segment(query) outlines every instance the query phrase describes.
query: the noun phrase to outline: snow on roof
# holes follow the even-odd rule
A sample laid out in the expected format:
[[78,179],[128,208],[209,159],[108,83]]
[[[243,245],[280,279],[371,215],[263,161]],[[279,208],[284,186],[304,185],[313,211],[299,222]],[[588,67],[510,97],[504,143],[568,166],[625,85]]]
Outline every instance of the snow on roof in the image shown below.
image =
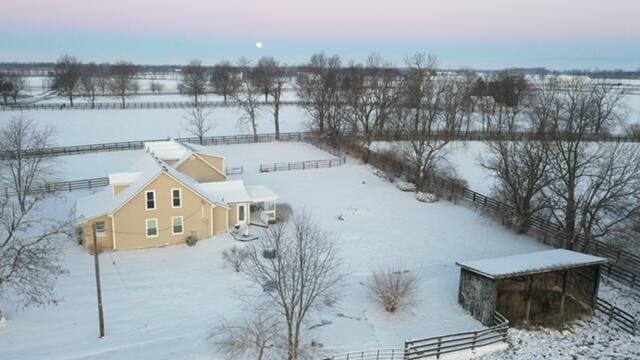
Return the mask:
[[242,180],[233,180],[231,181],[226,181],[202,183],[198,184],[198,187],[205,193],[212,197],[215,197],[219,201],[225,203],[246,203],[251,202],[251,198],[246,189]]
[[600,264],[607,263],[607,259],[564,249],[554,249],[524,254],[493,258],[460,262],[456,263],[463,268],[489,278],[498,279],[524,275],[528,275],[552,271],[568,269]]
[[109,179],[109,184],[113,185],[117,185],[130,184],[134,182],[137,177],[142,173],[139,172],[124,172],[120,173],[113,173],[108,175]]
[[170,140],[166,141],[162,141],[146,142],[144,144],[146,150],[162,160],[178,160],[190,155],[192,151],[184,146],[184,145],[174,140]]
[[111,187],[108,187],[97,192],[91,195],[79,198],[76,202],[76,213],[79,218],[84,219],[89,219],[108,214],[109,205],[113,202],[113,193]]
[[252,202],[258,202],[273,201],[277,200],[278,196],[277,194],[267,187],[263,185],[250,185],[245,187],[251,198]]
[[182,145],[194,152],[199,153],[200,153],[211,156],[223,158],[223,156],[217,153],[216,153],[211,149],[207,147],[196,144],[190,143],[182,143]]
[[[111,215],[115,213],[143,188],[156,178],[162,173],[166,173],[205,199],[215,205],[227,208],[228,206],[221,202],[219,198],[213,194],[202,191],[196,181],[156,158],[151,153],[146,153],[141,159],[136,162],[135,167],[140,170],[127,188],[114,197],[111,186],[95,194],[79,199],[76,205],[76,213],[85,219],[107,214]],[[132,177],[131,173],[123,173],[119,174],[111,174],[117,177],[128,178]]]

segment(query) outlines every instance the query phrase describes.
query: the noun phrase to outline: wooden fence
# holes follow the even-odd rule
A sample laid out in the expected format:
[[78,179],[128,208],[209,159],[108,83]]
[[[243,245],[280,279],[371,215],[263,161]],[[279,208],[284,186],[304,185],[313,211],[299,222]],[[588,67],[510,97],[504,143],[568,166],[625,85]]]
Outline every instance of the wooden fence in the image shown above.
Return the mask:
[[[0,106],[0,111],[18,111],[41,110],[127,110],[150,109],[187,109],[195,107],[195,103],[191,101],[178,101],[168,102],[132,102],[126,103],[123,107],[122,103],[114,102],[99,102],[94,104],[86,103],[76,103],[72,106],[65,103],[46,103],[42,104],[34,103],[29,104],[25,103],[9,104]],[[206,108],[227,107],[237,107],[239,103],[232,101],[225,102],[223,101],[200,101],[197,106]],[[303,101],[281,101],[280,106],[304,105]],[[257,106],[272,106],[274,102],[259,102]]]
[[[36,149],[28,150],[23,153],[24,156],[62,156],[89,153],[139,150],[144,149],[144,142],[165,141],[170,139],[165,138],[163,139],[154,139],[131,141],[107,143],[70,146]],[[177,138],[176,141],[204,145],[216,145],[237,144],[267,142],[282,141],[302,141],[313,135],[311,132],[289,132],[287,133],[280,133],[279,137],[273,133],[269,134],[247,135],[212,136],[200,138],[194,137]],[[12,159],[16,157],[16,152],[11,150],[2,150],[0,153],[0,160]]]
[[[88,189],[101,188],[109,185],[109,177],[102,177],[100,178],[93,178],[89,179],[75,180],[56,182],[35,186],[31,189],[31,193],[48,193],[79,190],[84,189]],[[5,187],[3,193],[8,196],[16,195],[16,191]]]
[[[575,249],[591,254],[608,258],[612,260],[606,267],[604,273],[612,278],[633,288],[640,290],[640,257],[634,254],[614,247],[602,241],[593,239],[588,241],[582,236],[575,241]],[[462,188],[462,198],[472,203],[491,210],[498,214],[504,219],[509,219],[515,216],[515,210],[509,205],[466,188]],[[557,224],[553,223],[538,216],[532,216],[532,228],[538,230],[545,236],[550,236],[558,240],[562,235],[562,228]]]
[[316,160],[293,162],[270,163],[268,164],[260,164],[260,172],[270,172],[283,171],[300,170],[311,169],[328,168],[340,166],[346,163],[346,158],[347,157],[343,156],[338,158],[322,160]]
[[596,310],[601,312],[607,317],[609,324],[613,323],[625,331],[633,335],[637,335],[640,328],[640,324],[637,318],[631,314],[600,298],[597,298],[596,305]]
[[[278,137],[273,133],[249,135],[206,136],[201,139],[197,137],[187,137],[174,139],[182,142],[205,145],[215,145],[238,144],[283,141],[307,141],[328,151],[326,146],[322,147],[322,143],[318,141],[318,134],[308,131],[306,132],[288,132],[280,133]],[[165,139],[154,139],[118,142],[58,147],[34,149],[23,152],[27,156],[60,156],[98,152],[139,150],[144,148],[144,142],[163,141],[169,140]],[[516,141],[526,139],[541,140],[549,135],[525,132],[499,132],[465,131],[454,135],[455,140],[462,141],[486,141],[507,140]],[[598,134],[590,137],[587,141],[610,142],[640,142],[640,136],[633,136]],[[377,141],[401,141],[409,139],[406,135],[395,133],[379,134]],[[1,150],[0,155],[0,160],[15,157],[16,153],[12,150]],[[442,133],[434,132],[431,136],[435,138],[445,135]]]
[[443,355],[449,353],[467,350],[472,350],[501,342],[506,342],[509,325],[508,320],[495,311],[494,316],[495,325],[486,329],[477,331],[464,332],[409,341],[405,341],[405,360],[412,360],[423,359],[433,357],[439,358]]
[[404,360],[404,349],[381,349],[367,350],[363,351],[340,354],[325,358],[322,360]]

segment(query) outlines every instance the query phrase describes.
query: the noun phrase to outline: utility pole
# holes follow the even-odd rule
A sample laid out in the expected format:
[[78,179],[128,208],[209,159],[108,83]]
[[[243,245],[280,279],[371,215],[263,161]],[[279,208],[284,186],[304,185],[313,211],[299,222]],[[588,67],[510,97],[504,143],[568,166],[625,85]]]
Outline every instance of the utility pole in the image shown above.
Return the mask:
[[96,224],[94,222],[92,225],[92,229],[94,252],[95,275],[96,281],[97,296],[99,317],[99,322],[100,338],[103,338],[105,334],[104,325],[104,320],[102,299],[100,279],[99,260],[98,253]]

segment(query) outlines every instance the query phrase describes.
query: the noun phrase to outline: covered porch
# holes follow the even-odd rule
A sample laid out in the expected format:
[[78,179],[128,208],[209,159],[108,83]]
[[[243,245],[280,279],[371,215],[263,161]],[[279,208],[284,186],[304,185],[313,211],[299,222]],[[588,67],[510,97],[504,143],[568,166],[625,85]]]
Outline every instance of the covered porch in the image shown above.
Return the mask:
[[272,190],[263,185],[251,185],[246,187],[247,192],[251,200],[250,207],[250,223],[253,225],[265,227],[276,222],[276,204],[278,197]]

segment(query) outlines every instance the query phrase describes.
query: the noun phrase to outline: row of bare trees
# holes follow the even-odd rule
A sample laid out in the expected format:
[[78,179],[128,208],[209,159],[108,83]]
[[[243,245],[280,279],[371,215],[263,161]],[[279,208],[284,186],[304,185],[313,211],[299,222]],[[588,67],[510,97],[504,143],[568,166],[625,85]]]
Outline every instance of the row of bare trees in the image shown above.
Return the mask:
[[525,110],[523,117],[529,121],[531,127],[552,135],[549,141],[540,142],[532,141],[509,142],[503,141],[487,143],[488,151],[480,163],[496,177],[497,183],[495,190],[500,199],[513,206],[516,211],[516,230],[524,234],[531,226],[531,218],[535,215],[552,220],[561,225],[563,230],[561,246],[574,249],[580,236],[586,239],[585,247],[593,239],[609,237],[621,238],[637,224],[640,206],[640,148],[634,144],[595,143],[586,141],[588,136],[619,124],[623,113],[619,92],[605,85],[596,84],[580,79],[562,82],[549,78],[533,98],[534,105]]
[[53,69],[52,76],[51,89],[55,91],[60,95],[68,98],[70,106],[73,106],[74,98],[80,94],[83,97],[93,106],[98,95],[112,94],[121,98],[122,106],[126,107],[126,99],[131,96],[138,93],[140,87],[136,79],[136,77],[140,71],[138,66],[126,61],[119,61],[113,64],[106,66],[93,63],[84,64],[74,57],[67,55],[63,55],[58,60]]

